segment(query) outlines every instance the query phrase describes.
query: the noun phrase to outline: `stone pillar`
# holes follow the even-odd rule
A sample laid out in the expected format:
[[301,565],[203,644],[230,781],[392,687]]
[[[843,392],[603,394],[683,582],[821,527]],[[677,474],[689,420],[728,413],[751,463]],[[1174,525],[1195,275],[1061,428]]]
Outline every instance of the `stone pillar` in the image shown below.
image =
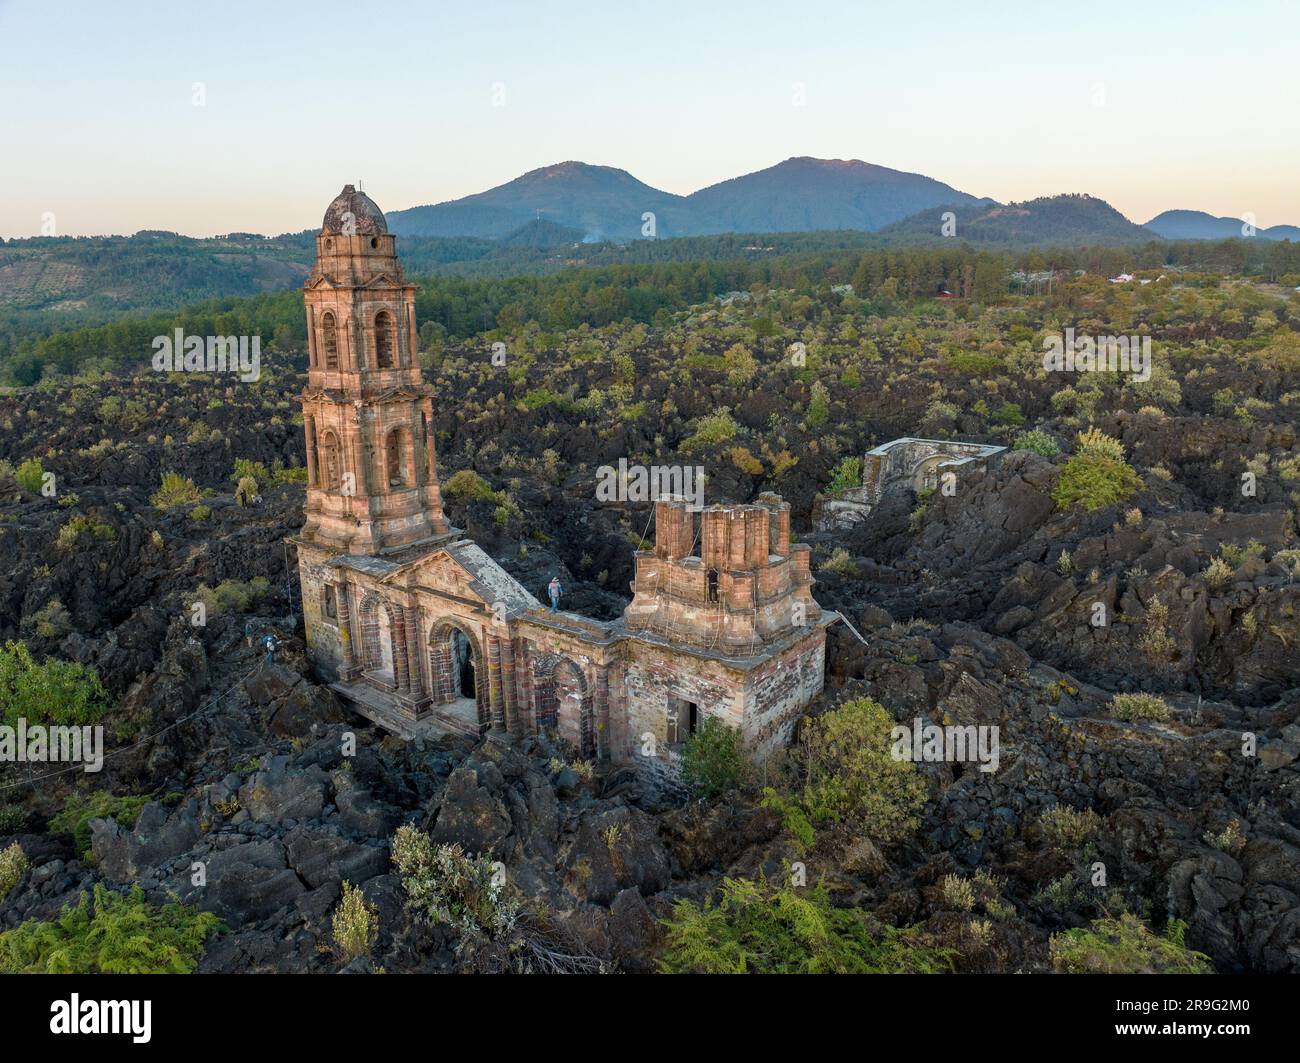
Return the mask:
[[319,355],[316,338],[316,320],[314,304],[309,304],[307,308],[308,322],[308,340],[309,368],[319,368]]
[[508,636],[500,638],[501,674],[505,720],[507,731],[516,737],[523,737],[525,731],[519,712],[517,682],[512,640]]
[[405,610],[406,620],[406,643],[408,666],[410,696],[417,701],[423,701],[425,694],[425,687],[420,646],[421,630],[420,615],[417,609],[408,606]]
[[596,725],[596,755],[599,764],[608,764],[610,760],[610,739],[609,684],[607,666],[599,666],[596,673],[594,700],[594,713]]
[[336,592],[337,617],[342,651],[341,670],[341,677],[345,682],[355,678],[355,661],[352,642],[350,598],[350,586],[346,581],[337,585]]
[[308,474],[308,486],[313,487],[320,486],[317,476],[316,453],[316,441],[317,437],[316,424],[316,415],[312,413],[305,416],[305,429],[306,459]]
[[390,613],[392,620],[391,642],[394,661],[394,676],[397,690],[404,693],[410,690],[409,662],[406,638],[405,610],[400,606],[390,604]]
[[506,732],[504,704],[501,680],[501,650],[500,641],[496,635],[489,635],[488,640],[488,684],[491,728],[494,732],[502,733]]

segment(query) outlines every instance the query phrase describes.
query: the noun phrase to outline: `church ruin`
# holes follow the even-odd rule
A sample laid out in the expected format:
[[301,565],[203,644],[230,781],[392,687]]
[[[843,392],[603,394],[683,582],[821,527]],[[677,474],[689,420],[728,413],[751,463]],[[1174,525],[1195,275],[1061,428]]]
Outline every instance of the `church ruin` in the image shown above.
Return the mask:
[[684,498],[656,501],[654,548],[636,552],[634,596],[621,621],[603,622],[548,608],[445,519],[440,493],[432,420],[434,393],[417,366],[414,287],[406,281],[381,210],[351,184],[329,205],[317,242],[317,260],[304,288],[309,340],[309,379],[301,397],[308,467],[306,522],[296,538],[307,646],[314,669],[359,712],[389,730],[410,737],[423,729],[520,736],[544,730],[555,732],[582,757],[605,762],[631,761],[651,749],[670,753],[712,716],[740,729],[747,744],[760,754],[787,742],[799,716],[824,685],[825,628],[837,618],[813,600],[809,547],[791,542],[789,505],[770,493],[747,505],[714,505],[697,512]]
[[1007,449],[1002,446],[956,441],[904,437],[877,446],[863,456],[861,486],[816,499],[812,522],[819,532],[850,528],[867,518],[889,491],[908,488],[917,494],[937,487],[944,472],[955,471],[971,463],[983,463]]

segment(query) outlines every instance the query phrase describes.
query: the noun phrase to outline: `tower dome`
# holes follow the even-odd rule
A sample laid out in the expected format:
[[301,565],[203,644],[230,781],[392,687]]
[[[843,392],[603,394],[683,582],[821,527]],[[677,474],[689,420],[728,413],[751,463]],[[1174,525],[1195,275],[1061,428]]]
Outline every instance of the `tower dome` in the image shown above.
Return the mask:
[[323,219],[322,232],[335,234],[360,235],[386,234],[388,230],[383,213],[374,201],[362,192],[357,191],[355,187],[348,183],[328,207]]

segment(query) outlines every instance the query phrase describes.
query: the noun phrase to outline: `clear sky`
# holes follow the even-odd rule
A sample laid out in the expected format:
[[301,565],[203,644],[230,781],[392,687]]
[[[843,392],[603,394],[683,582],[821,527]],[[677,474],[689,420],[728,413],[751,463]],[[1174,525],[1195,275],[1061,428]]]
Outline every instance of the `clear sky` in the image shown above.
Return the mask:
[[558,3],[501,0],[412,3],[252,2],[0,0],[0,236],[36,236],[49,212],[61,236],[164,228],[200,236],[238,230],[276,233],[318,226],[325,206],[344,183],[359,181],[386,211],[453,198],[505,182],[530,169],[569,159],[622,167],[650,185],[680,194],[799,155],[854,158],[929,175],[964,191],[1005,201],[1061,192],[1090,192],[1141,223],[1167,207],[1256,216],[1257,224],[1300,223],[1300,0],[1085,0],[1023,0],[983,4],[976,0],[821,0]]

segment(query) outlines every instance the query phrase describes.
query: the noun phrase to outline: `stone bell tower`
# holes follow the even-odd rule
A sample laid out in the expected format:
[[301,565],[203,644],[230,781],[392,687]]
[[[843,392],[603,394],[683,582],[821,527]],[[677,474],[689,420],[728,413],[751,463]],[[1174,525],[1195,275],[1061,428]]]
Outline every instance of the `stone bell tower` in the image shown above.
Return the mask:
[[437,476],[432,423],[432,389],[423,383],[416,357],[414,286],[407,284],[382,212],[371,199],[348,184],[328,207],[317,240],[317,260],[304,288],[309,344],[309,381],[301,396],[308,468],[307,511],[301,541],[346,554],[376,555],[394,552],[448,534]]

